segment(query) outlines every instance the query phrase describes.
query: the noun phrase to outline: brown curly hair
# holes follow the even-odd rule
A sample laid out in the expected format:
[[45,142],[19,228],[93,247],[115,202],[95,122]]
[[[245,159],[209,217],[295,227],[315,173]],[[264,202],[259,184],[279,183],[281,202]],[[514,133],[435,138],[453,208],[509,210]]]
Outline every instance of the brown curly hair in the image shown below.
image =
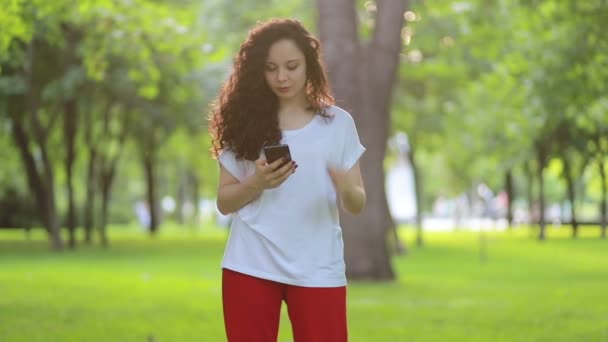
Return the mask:
[[330,117],[325,110],[335,102],[330,92],[325,70],[320,57],[320,42],[306,30],[299,21],[291,19],[273,19],[254,26],[241,46],[237,56],[234,60],[233,71],[222,87],[216,100],[212,105],[209,121],[209,129],[212,139],[212,155],[217,158],[221,150],[226,149],[233,151],[238,159],[256,160],[263,146],[279,143],[282,137],[278,122],[278,99],[267,84],[264,75],[265,65],[271,45],[280,40],[287,39],[292,40],[304,54],[306,62],[307,79],[305,88],[309,109],[325,117]]

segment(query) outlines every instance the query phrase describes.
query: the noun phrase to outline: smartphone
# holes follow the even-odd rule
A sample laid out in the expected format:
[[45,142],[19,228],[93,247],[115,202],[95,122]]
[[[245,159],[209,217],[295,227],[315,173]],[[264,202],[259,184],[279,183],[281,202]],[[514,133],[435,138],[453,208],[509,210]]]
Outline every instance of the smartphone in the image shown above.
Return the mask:
[[279,168],[283,166],[292,160],[291,157],[289,147],[287,144],[277,144],[279,145],[264,146],[264,152],[266,159],[267,163],[270,164],[279,159],[285,156],[286,161],[279,166]]

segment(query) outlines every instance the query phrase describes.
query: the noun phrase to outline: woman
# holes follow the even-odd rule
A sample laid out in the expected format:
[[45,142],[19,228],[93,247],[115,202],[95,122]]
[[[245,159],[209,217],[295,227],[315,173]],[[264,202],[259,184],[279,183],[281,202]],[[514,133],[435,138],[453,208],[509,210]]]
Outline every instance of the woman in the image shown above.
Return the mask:
[[[221,168],[216,206],[224,214],[232,213],[233,221],[222,264],[222,289],[225,327],[229,341],[276,341],[282,301],[286,303],[295,341],[347,341],[346,304],[346,283],[342,236],[338,220],[337,197],[345,210],[356,215],[365,206],[365,194],[358,161],[365,149],[361,144],[351,115],[334,105],[320,58],[320,43],[297,20],[275,19],[257,25],[250,31],[234,61],[234,69],[213,107],[210,123],[215,155]],[[280,159],[268,164],[262,152],[264,147],[280,143],[289,145],[292,162]]]

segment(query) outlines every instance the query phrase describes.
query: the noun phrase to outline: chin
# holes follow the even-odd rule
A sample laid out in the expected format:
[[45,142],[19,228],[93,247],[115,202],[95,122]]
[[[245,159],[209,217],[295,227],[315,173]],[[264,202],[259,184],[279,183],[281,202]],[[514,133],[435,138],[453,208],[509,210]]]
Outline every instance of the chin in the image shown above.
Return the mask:
[[294,94],[290,93],[275,93],[278,98],[281,99],[287,100],[291,99],[295,97]]
[[296,99],[300,96],[306,96],[305,94],[297,93],[299,92],[295,92],[289,91],[291,92],[283,93],[278,93],[280,92],[275,93],[278,98],[282,100],[291,100]]

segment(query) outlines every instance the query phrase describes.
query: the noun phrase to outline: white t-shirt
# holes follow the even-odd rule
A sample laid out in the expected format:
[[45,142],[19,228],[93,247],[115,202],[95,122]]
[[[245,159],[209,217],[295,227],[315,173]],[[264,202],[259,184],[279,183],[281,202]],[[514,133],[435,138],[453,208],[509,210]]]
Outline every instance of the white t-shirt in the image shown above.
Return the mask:
[[[329,166],[345,170],[351,169],[366,150],[360,142],[352,116],[341,108],[333,106],[326,110],[334,118],[327,118],[317,115],[305,126],[296,130],[283,131],[282,143],[289,145],[292,159],[298,164],[298,170],[277,188],[264,190],[260,196],[233,214],[230,234],[222,262],[222,267],[252,276],[288,284],[309,287],[337,287],[346,285],[342,235],[339,220],[335,189],[328,173]],[[218,158],[223,167],[241,182],[255,172],[255,164],[247,160],[237,160],[233,152],[225,149]]]

